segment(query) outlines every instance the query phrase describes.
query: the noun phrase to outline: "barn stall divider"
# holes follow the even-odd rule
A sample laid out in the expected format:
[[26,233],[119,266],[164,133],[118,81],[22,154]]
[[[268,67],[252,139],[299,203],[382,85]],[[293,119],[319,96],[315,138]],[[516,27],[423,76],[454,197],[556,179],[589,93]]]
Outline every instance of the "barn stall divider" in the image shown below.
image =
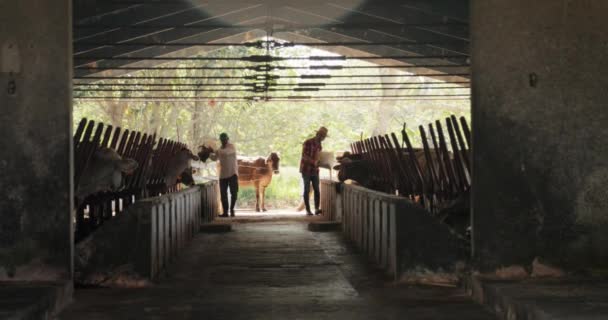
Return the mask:
[[345,237],[352,242],[374,262],[397,280],[405,272],[414,270],[435,271],[449,271],[455,269],[455,262],[463,258],[463,251],[456,236],[443,224],[434,219],[422,208],[406,198],[388,194],[353,185],[343,184],[342,189],[342,229]]
[[341,187],[341,183],[336,181],[321,179],[320,184],[321,202],[320,204],[322,212],[322,216],[329,221],[335,221],[339,222],[342,218],[341,203],[340,195],[339,191]]
[[137,238],[135,264],[135,269],[138,274],[154,279],[158,278],[160,273],[199,230],[201,223],[213,220],[217,213],[217,201],[208,201],[213,199],[217,199],[218,185],[217,181],[210,181],[201,185],[177,192],[163,195],[159,197],[144,199],[131,207],[132,213],[140,217],[138,228],[141,233]]
[[208,223],[213,221],[218,215],[220,211],[220,206],[219,197],[220,193],[219,186],[219,181],[213,180],[201,185],[201,200],[202,208],[201,223]]
[[417,271],[446,272],[453,271],[458,262],[469,260],[470,252],[470,241],[463,230],[457,228],[453,222],[462,220],[468,225],[468,214],[454,218],[444,213],[454,202],[466,198],[470,187],[470,169],[469,158],[470,132],[465,119],[451,116],[445,119],[449,134],[444,134],[440,121],[428,125],[429,135],[423,126],[419,126],[422,148],[414,148],[404,127],[399,140],[394,133],[355,141],[351,146],[352,153],[369,163],[368,172],[372,172],[364,186],[345,184],[329,180],[321,180],[321,204],[326,220],[341,221],[343,234],[375,262],[395,278],[401,277],[404,273]]
[[[102,148],[109,148],[115,151],[120,157],[134,159],[138,164],[137,169],[129,175],[122,175],[122,189],[113,191],[105,190],[87,195],[79,200],[75,215],[75,223],[76,259],[75,263],[76,281],[82,280],[84,284],[89,284],[96,273],[111,274],[114,266],[134,264],[137,272],[148,277],[155,278],[166,263],[198,230],[201,223],[211,222],[217,216],[219,188],[217,182],[212,181],[196,186],[181,190],[178,184],[167,186],[165,179],[171,157],[185,147],[185,144],[161,138],[157,141],[156,136],[117,128],[101,123],[82,119],[75,133],[74,140],[75,175],[74,180],[76,186],[91,169],[87,170],[96,151]],[[146,223],[154,223],[154,231],[152,226]],[[151,259],[156,262],[149,264]]]
[[167,192],[175,192],[179,190],[178,185],[164,186],[163,179],[167,169],[167,164],[170,157],[186,145],[181,143],[162,138],[157,141],[155,135],[128,130],[83,118],[76,129],[73,141],[74,145],[74,185],[78,187],[96,151],[102,148],[110,148],[123,158],[129,158],[137,161],[139,167],[131,174],[123,177],[123,188],[118,191],[104,191],[88,195],[77,204],[76,214],[75,237],[76,242],[84,239],[107,221],[119,215],[128,207],[137,200]]
[[[85,117],[79,124],[74,134],[74,184],[77,188],[96,151],[105,147],[115,150],[121,157],[134,159],[138,164],[147,163],[152,154],[156,136],[134,131],[124,130],[118,127],[114,128],[110,125],[88,121]],[[92,232],[107,221],[120,214],[137,199],[144,197],[149,170],[148,166],[138,165],[136,171],[124,178],[124,188],[116,192],[101,192],[89,195],[77,204],[76,213],[75,240],[79,241],[85,238]]]
[[108,285],[97,281],[120,272],[119,270],[125,266],[131,266],[136,275],[149,279],[158,279],[162,272],[199,230],[200,224],[214,219],[218,213],[217,199],[219,189],[217,181],[209,181],[184,190],[138,201],[127,208],[122,216],[107,222],[104,226],[76,245],[75,270],[75,282],[82,285]]
[[446,134],[442,122],[438,120],[433,123],[429,123],[427,128],[421,125],[418,129],[422,146],[417,148],[414,147],[404,125],[400,140],[395,133],[371,137],[351,144],[352,153],[359,156],[370,164],[369,172],[374,172],[364,184],[371,189],[393,194],[398,194],[410,198],[426,208],[434,216],[450,202],[462,196],[471,188],[470,157],[470,130],[465,118],[458,119],[453,115],[445,119]]

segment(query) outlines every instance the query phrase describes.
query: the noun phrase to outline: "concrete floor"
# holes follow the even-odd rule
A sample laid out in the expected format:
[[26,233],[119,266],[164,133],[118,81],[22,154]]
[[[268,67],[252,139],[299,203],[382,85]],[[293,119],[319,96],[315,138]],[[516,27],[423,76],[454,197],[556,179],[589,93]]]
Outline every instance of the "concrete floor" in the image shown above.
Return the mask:
[[469,299],[460,289],[440,287],[416,287],[393,284],[369,264],[343,241],[339,233],[312,233],[306,229],[307,222],[316,218],[306,218],[300,213],[274,212],[261,216],[237,212],[237,218],[233,220],[233,231],[225,234],[199,234],[175,261],[164,279],[154,286],[136,289],[81,289],[76,291],[74,303],[60,315],[59,319],[289,319],[496,319],[493,315]]

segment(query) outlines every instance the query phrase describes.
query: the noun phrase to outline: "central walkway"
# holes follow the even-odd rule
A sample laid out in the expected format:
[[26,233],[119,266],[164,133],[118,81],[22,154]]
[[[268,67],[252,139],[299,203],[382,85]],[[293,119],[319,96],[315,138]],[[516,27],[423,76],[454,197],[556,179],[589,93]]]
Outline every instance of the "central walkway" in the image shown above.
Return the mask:
[[340,233],[311,233],[306,228],[308,220],[291,217],[265,219],[250,216],[232,220],[234,232],[223,234],[198,234],[174,262],[164,278],[157,284],[146,288],[128,289],[81,289],[76,291],[74,302],[58,319],[96,320],[101,319],[350,319],[496,319],[493,315],[471,301],[460,289],[440,287],[414,287],[394,284],[371,266],[342,240]]

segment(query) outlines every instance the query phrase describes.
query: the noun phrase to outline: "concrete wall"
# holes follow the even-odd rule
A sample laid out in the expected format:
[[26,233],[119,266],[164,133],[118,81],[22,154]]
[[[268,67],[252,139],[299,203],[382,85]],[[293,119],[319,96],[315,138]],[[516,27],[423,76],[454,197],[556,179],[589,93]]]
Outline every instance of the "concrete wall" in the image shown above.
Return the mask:
[[341,199],[343,203],[342,222],[342,230],[347,239],[351,240],[358,248],[369,256],[374,262],[397,280],[399,279],[408,280],[433,273],[455,272],[458,263],[467,259],[467,251],[466,244],[450,231],[448,226],[441,223],[430,215],[427,211],[412,203],[409,199],[380,192],[355,185],[342,184]]
[[71,170],[70,165],[72,116],[71,111],[71,0],[40,1],[36,0],[0,0],[0,279],[41,279],[54,280],[71,278],[72,241],[71,218]]
[[[503,265],[528,264],[538,255],[554,263],[571,268],[608,265],[608,88],[608,0],[473,0],[472,5],[473,102],[474,162],[473,223],[474,227],[474,254],[481,268],[488,269]],[[529,78],[536,76],[536,83]]]

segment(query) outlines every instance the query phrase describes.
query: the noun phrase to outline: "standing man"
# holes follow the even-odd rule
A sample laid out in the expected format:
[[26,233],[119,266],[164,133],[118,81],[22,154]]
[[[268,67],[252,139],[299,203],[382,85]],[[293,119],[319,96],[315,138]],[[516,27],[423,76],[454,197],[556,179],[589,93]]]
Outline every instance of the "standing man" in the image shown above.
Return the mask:
[[301,172],[304,184],[304,190],[303,197],[307,215],[313,215],[310,209],[309,197],[310,189],[310,184],[312,183],[314,194],[315,214],[321,214],[320,205],[319,176],[319,161],[322,148],[321,142],[327,137],[328,130],[324,127],[320,127],[317,131],[315,137],[306,140],[303,145],[300,167],[300,172]]
[[221,148],[210,154],[211,160],[218,161],[220,185],[220,190],[223,213],[220,217],[228,217],[228,196],[227,192],[229,187],[231,196],[230,209],[230,216],[234,217],[235,213],[234,208],[236,203],[238,191],[238,169],[235,146],[231,143],[229,143],[229,138],[227,133],[221,133],[219,137],[221,142]]

